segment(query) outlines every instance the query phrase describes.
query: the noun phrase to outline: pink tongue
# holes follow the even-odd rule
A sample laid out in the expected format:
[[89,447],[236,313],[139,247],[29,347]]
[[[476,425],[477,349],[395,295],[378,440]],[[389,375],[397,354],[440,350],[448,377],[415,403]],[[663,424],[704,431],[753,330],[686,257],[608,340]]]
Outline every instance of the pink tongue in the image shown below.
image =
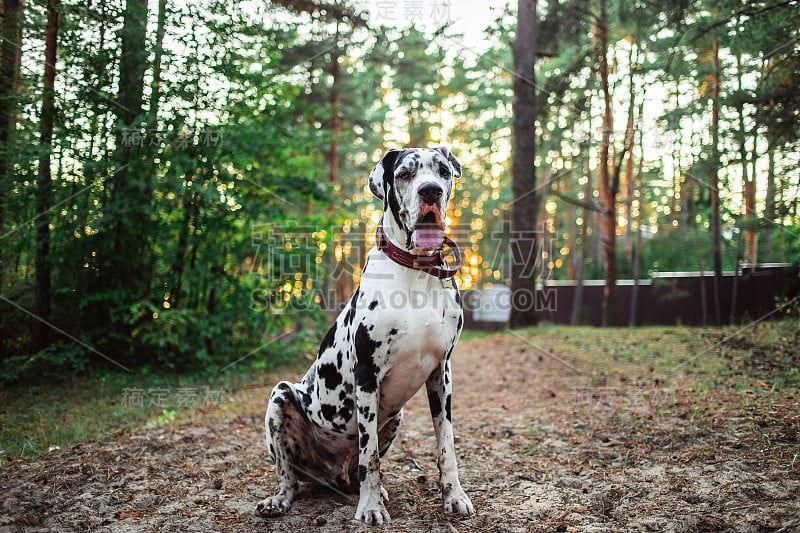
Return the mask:
[[433,250],[437,249],[442,245],[444,236],[443,231],[436,229],[429,229],[417,229],[412,233],[412,238],[416,246],[419,248],[427,250]]

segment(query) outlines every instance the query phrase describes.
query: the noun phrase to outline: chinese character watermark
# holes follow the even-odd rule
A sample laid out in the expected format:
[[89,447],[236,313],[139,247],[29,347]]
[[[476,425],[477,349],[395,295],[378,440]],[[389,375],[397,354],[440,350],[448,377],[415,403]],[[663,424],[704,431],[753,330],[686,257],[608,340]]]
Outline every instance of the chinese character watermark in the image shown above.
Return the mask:
[[176,388],[151,388],[147,389],[139,388],[123,388],[120,403],[122,407],[130,408],[157,407],[163,409],[198,408],[217,407],[224,403],[226,394],[224,390],[205,387],[201,389],[194,387],[180,387]]
[[186,129],[176,132],[163,131],[156,129],[141,130],[137,128],[127,128],[122,131],[121,140],[122,146],[126,148],[160,147],[170,144],[176,148],[183,149],[193,146],[218,147],[222,145],[224,140],[224,133],[222,129],[216,128]]

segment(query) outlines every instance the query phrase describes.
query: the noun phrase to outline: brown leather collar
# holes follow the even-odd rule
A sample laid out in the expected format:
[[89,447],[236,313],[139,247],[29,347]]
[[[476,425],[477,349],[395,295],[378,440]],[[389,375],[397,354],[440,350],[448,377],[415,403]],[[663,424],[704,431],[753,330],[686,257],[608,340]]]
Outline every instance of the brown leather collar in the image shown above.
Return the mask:
[[382,218],[376,230],[376,244],[379,250],[383,251],[390,259],[404,267],[422,271],[428,274],[441,279],[451,278],[460,270],[462,262],[461,253],[456,243],[448,237],[444,235],[444,242],[455,254],[456,260],[454,269],[448,268],[441,250],[429,256],[415,255],[403,250],[392,243],[387,237],[382,227],[383,223]]

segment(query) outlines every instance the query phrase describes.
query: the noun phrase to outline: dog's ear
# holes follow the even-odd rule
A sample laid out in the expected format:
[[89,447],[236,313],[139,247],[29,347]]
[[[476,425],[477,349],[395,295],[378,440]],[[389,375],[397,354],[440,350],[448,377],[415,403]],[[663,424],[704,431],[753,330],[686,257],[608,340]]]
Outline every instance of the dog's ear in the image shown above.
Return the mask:
[[462,168],[460,163],[450,151],[449,146],[441,145],[436,148],[450,163],[453,167],[454,171],[454,175],[456,178],[461,177]]
[[369,175],[368,182],[370,190],[376,197],[385,202],[386,200],[386,191],[393,185],[394,173],[394,169],[397,158],[401,151],[396,149],[390,149],[377,164]]

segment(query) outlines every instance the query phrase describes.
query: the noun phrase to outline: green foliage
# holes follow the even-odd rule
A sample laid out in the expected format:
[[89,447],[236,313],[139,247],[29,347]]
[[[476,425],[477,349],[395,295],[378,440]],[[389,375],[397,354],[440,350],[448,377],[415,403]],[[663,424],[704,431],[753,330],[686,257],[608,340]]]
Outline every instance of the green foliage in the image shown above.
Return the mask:
[[[203,0],[167,4],[162,62],[155,66],[157,4],[149,4],[146,43],[129,38],[139,65],[122,57],[122,36],[137,33],[125,24],[123,0],[94,3],[61,1],[55,128],[52,146],[53,188],[46,216],[37,212],[42,56],[45,13],[41,3],[25,3],[22,62],[18,83],[0,102],[12,102],[9,140],[0,151],[0,289],[1,296],[36,314],[35,223],[47,216],[50,229],[51,303],[43,319],[122,365],[151,373],[219,370],[249,354],[242,362],[263,368],[311,353],[332,307],[328,293],[343,270],[345,283],[333,287],[338,293],[350,291],[373,225],[374,201],[365,190],[367,174],[386,147],[449,141],[465,167],[451,212],[468,265],[461,281],[502,283],[508,275],[508,219],[514,203],[508,174],[513,71],[509,47],[516,15],[507,5],[487,27],[485,48],[464,49],[446,26],[429,33],[416,28],[368,28],[349,1],[317,10],[312,3]],[[639,225],[643,226],[642,275],[657,264],[660,270],[711,270],[709,173],[713,170],[708,138],[710,42],[716,34],[722,46],[721,176],[724,268],[732,269],[741,210],[738,141],[744,136],[762,183],[763,161],[770,154],[773,210],[759,208],[774,230],[760,229],[759,247],[775,261],[798,261],[797,201],[798,93],[797,29],[791,5],[778,3],[762,12],[732,1],[674,2],[609,2],[611,82],[616,115],[627,108],[629,75],[632,68],[637,110],[645,92],[663,100],[663,112],[648,124],[637,111],[635,127],[664,135],[656,151],[636,141],[634,183],[629,199],[624,178],[618,201],[636,211],[619,229],[619,278],[634,274],[629,251]],[[574,254],[581,250],[586,277],[603,277],[601,237],[594,210],[600,105],[595,43],[598,2],[539,2],[542,56],[538,62],[537,173],[543,215],[544,247],[554,252],[553,278],[573,277]],[[101,372],[112,364],[78,343],[54,333],[49,346],[33,354],[35,319],[5,302],[0,302],[0,361],[5,382]],[[625,135],[614,131],[612,153],[618,160]],[[735,119],[740,108],[747,117],[743,131]],[[736,83],[737,72],[746,80],[741,90]],[[443,128],[429,127],[444,116]],[[347,255],[338,265],[334,252]]]
[[[307,120],[316,110],[303,107],[304,86],[291,72],[304,58],[290,64],[285,58],[290,48],[301,45],[295,29],[300,20],[272,27],[246,6],[225,6],[204,2],[181,7],[171,6],[167,16],[168,34],[183,34],[185,47],[168,40],[162,65],[159,108],[144,122],[118,129],[114,72],[120,53],[111,26],[121,21],[121,5],[108,3],[93,7],[66,3],[61,36],[63,81],[76,80],[60,98],[59,108],[75,110],[66,114],[56,134],[59,176],[51,203],[62,207],[55,212],[51,251],[54,290],[50,321],[123,366],[158,372],[219,369],[265,344],[271,336],[291,330],[293,320],[306,321],[306,330],[313,331],[322,314],[310,307],[290,320],[255,308],[253,295],[267,279],[253,273],[247,262],[258,252],[252,236],[255,226],[283,219],[310,226],[320,222],[302,214],[318,203],[330,203],[329,191],[318,177],[318,128]],[[33,355],[28,353],[30,318],[2,311],[4,378],[8,380],[87,374],[106,362],[76,343],[60,341]],[[19,151],[16,161],[18,192],[4,213],[10,233],[3,244],[3,294],[31,310],[32,288],[7,281],[27,278],[32,266],[32,225],[28,225],[36,191],[26,179],[37,155]],[[287,341],[261,351],[277,360],[298,355]],[[119,148],[136,148],[134,158],[120,166]],[[19,120],[20,141],[36,127]],[[144,109],[151,105],[153,87],[145,87]],[[179,20],[192,20],[192,32],[181,29]],[[34,110],[36,93],[23,92],[31,96],[30,111]]]
[[4,359],[2,363],[2,378],[0,382],[7,384],[19,381],[60,380],[67,376],[85,374],[91,371],[93,362],[85,348],[69,341],[57,341],[38,352],[32,355],[13,355]]
[[160,415],[153,419],[149,421],[144,425],[145,429],[152,429],[162,427],[171,423],[175,420],[177,415],[177,411],[173,409],[168,410],[164,409]]

